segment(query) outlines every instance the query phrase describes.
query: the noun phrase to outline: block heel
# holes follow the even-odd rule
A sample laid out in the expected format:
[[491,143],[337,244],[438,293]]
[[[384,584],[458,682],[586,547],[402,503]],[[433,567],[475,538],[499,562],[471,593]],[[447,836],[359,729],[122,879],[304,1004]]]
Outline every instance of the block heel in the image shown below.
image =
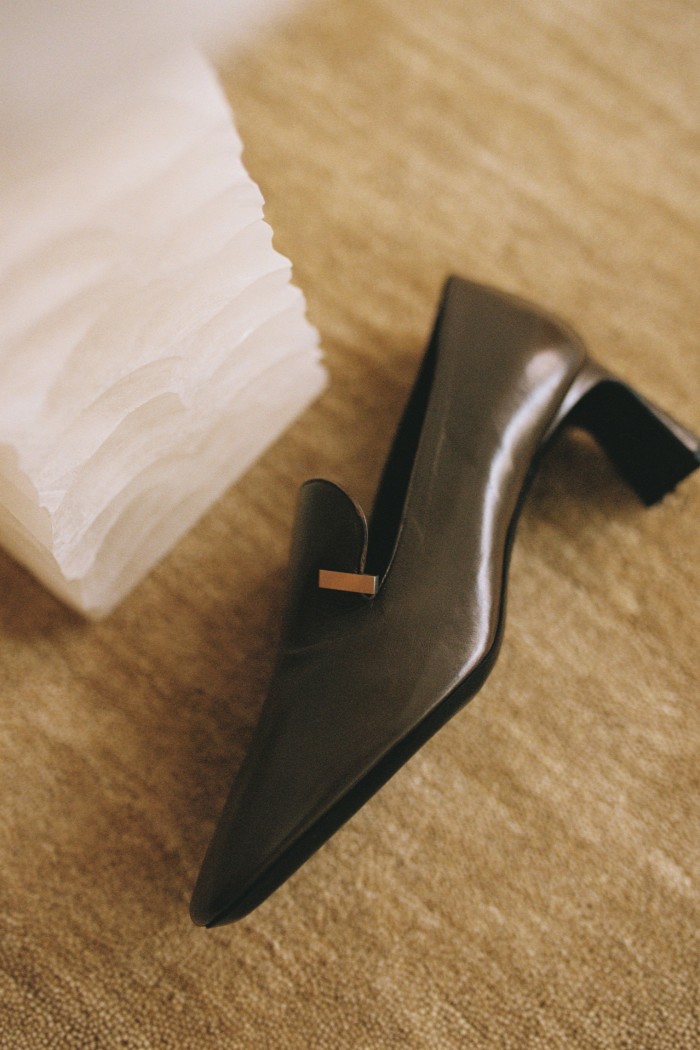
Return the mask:
[[589,432],[603,448],[619,473],[635,491],[644,504],[651,506],[659,501],[700,465],[700,446],[696,437],[662,410],[647,400],[630,386],[591,362],[586,362],[574,383],[557,417],[556,426],[577,426]]

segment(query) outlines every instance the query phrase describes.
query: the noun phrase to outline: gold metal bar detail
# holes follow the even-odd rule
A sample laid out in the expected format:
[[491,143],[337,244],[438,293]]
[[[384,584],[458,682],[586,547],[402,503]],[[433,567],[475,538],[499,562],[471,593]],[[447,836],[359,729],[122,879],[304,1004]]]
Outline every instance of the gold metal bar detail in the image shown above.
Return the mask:
[[371,596],[376,595],[378,587],[378,577],[371,575],[319,569],[318,586],[323,589],[355,593]]

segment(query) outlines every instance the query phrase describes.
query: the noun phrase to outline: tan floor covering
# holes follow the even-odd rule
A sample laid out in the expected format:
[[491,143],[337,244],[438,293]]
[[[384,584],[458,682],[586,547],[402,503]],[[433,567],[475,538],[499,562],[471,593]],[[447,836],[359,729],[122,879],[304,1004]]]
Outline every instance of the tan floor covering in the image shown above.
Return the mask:
[[209,932],[190,926],[186,905],[201,856],[262,701],[282,601],[286,546],[296,488],[307,475],[331,476],[369,504],[391,432],[421,352],[444,276],[453,270],[530,296],[574,321],[597,356],[694,427],[700,428],[698,326],[700,7],[689,0],[495,0],[330,0],[313,5],[226,76],[252,171],[266,194],[279,248],[292,256],[328,353],[330,390],[105,624],[91,627],[63,608],[5,556],[0,556],[1,813],[0,1042],[1,1048],[315,1048],[618,1047],[659,1050],[700,1047],[700,907],[698,619],[700,475],[652,510],[643,510],[592,445],[569,438],[549,453],[522,518],[512,566],[508,621],[501,659],[482,693],[273,898],[240,925]]

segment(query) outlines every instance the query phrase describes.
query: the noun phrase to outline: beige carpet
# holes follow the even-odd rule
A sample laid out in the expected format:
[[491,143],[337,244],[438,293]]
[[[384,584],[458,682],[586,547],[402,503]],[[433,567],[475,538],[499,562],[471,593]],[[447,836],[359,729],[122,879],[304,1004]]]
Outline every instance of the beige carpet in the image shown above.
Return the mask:
[[700,8],[691,0],[431,0],[332,0],[314,4],[226,76],[252,171],[263,187],[280,249],[292,256],[327,351],[332,383],[326,395],[107,622],[91,627],[60,606],[5,556],[0,556],[1,816],[0,1046],[14,1050],[105,1048],[372,1050],[376,1048],[561,1047],[684,1050],[700,1046],[700,724],[697,611],[700,475],[652,510],[644,510],[589,443],[565,440],[548,456],[523,515],[513,560],[507,629],[501,659],[482,693],[272,899],[237,926],[207,932],[190,926],[186,905],[201,856],[262,701],[282,602],[286,546],[297,484],[309,475],[329,475],[369,503],[391,432],[428,333],[441,282],[453,270],[532,297],[574,321],[597,356],[690,424],[700,429],[698,314]]

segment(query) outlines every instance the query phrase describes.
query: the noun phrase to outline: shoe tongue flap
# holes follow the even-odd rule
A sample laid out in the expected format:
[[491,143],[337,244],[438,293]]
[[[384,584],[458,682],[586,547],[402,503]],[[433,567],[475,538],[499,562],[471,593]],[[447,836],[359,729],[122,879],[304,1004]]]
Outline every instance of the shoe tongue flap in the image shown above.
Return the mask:
[[317,640],[337,614],[363,600],[357,594],[344,594],[321,589],[319,585],[319,570],[323,569],[354,574],[362,570],[367,544],[367,522],[361,509],[345,491],[334,483],[321,479],[314,479],[305,483],[300,490],[293,530],[288,569],[288,589],[287,608],[282,631],[282,647],[288,649]]
[[314,479],[305,483],[300,491],[292,538],[290,569],[293,578],[307,580],[311,573],[315,584],[319,569],[329,569],[341,572],[361,572],[367,544],[367,522],[362,509],[341,487],[332,482],[321,479]]

